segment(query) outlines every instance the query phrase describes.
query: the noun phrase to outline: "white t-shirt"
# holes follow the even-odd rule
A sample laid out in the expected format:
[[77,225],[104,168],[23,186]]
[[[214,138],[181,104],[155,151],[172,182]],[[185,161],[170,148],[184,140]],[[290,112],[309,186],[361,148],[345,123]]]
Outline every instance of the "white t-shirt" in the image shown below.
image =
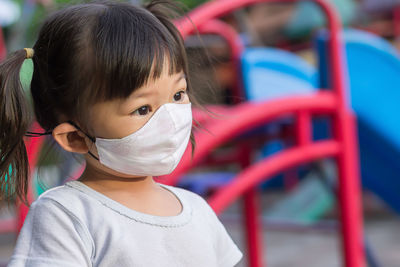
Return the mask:
[[180,201],[183,208],[180,214],[166,217],[150,215],[135,211],[109,198],[78,181],[72,181],[65,185],[54,188],[44,193],[32,204],[18,239],[14,253],[8,266],[13,267],[25,266],[34,267],[50,266],[65,267],[89,266],[120,267],[170,267],[231,267],[238,263],[242,255],[209,205],[199,196],[187,190],[169,186],[161,185],[172,192]]

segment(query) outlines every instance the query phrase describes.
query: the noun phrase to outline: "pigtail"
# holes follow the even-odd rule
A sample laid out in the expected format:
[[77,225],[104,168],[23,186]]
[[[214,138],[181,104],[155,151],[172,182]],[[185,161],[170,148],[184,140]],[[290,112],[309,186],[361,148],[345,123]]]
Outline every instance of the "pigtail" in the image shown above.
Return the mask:
[[16,196],[21,200],[25,202],[28,188],[28,174],[29,170],[27,153],[23,138],[27,131],[31,121],[29,109],[20,80],[20,69],[26,57],[26,50],[18,50],[9,56],[4,62],[0,63],[0,200],[10,203]]

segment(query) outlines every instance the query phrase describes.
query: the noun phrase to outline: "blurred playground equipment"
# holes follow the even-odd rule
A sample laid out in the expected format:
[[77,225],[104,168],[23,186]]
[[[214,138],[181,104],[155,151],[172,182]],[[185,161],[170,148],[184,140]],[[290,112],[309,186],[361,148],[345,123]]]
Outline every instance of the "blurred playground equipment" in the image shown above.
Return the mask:
[[0,26],[3,27],[11,24],[16,22],[19,19],[20,15],[20,11],[17,5],[13,2],[9,0],[4,0],[0,1]]
[[[287,25],[284,30],[286,34],[293,37],[298,36],[302,34],[318,27],[322,27],[324,24],[324,15],[318,9],[317,5],[311,1],[298,2],[295,12]],[[330,2],[336,9],[340,16],[341,22],[344,25],[350,25],[356,16],[357,9],[357,5],[355,0],[331,0]]]
[[[396,161],[400,155],[400,139],[397,134],[400,126],[396,121],[396,101],[400,96],[395,89],[399,83],[400,57],[390,44],[380,38],[364,32],[352,30],[344,32],[345,54],[341,46],[340,25],[337,17],[327,2],[320,0],[313,1],[325,12],[328,23],[328,31],[319,35],[317,39],[318,68],[313,67],[293,53],[274,48],[244,48],[234,28],[217,19],[237,9],[255,3],[270,2],[274,0],[215,0],[200,6],[188,14],[200,33],[213,33],[223,37],[231,49],[231,57],[239,74],[232,95],[238,96],[234,106],[214,106],[208,108],[219,115],[214,118],[199,110],[194,110],[194,118],[208,130],[196,133],[197,147],[192,160],[189,149],[174,173],[167,177],[160,177],[160,181],[170,184],[185,182],[183,175],[195,167],[207,164],[219,164],[235,161],[241,163],[240,173],[214,173],[211,186],[216,188],[208,201],[218,214],[239,197],[244,197],[245,232],[247,239],[248,262],[250,266],[265,266],[265,259],[261,252],[260,227],[256,186],[271,179],[276,175],[297,166],[325,158],[334,158],[337,162],[339,207],[341,211],[341,228],[345,266],[365,266],[362,238],[362,220],[360,202],[357,141],[355,129],[355,120],[348,106],[350,102],[357,116],[362,180],[364,186],[379,196],[393,209],[400,213],[400,183],[395,177],[400,170]],[[270,139],[281,139],[283,145],[273,154],[264,153],[262,158],[253,161],[253,152],[259,149]],[[16,222],[19,230],[28,210],[24,205],[19,205],[17,221],[1,222],[1,231],[14,231]],[[42,138],[26,140],[32,168],[34,168]],[[188,20],[182,19],[176,23],[185,38],[195,30]],[[222,145],[234,146],[234,151],[215,158],[212,152]],[[314,122],[320,117],[326,118],[329,124],[328,131]],[[198,182],[196,192],[205,192],[207,184]],[[30,187],[29,202],[34,199],[34,190]],[[5,51],[0,32],[0,52]],[[204,174],[197,174],[199,181],[204,179]],[[277,2],[298,2],[293,0],[274,1]],[[241,96],[247,102],[239,102]],[[351,90],[348,96],[347,83]]]
[[[400,124],[398,118],[400,93],[397,89],[400,85],[400,55],[391,44],[379,37],[369,33],[357,30],[346,30],[344,34],[346,57],[349,75],[350,95],[352,106],[357,115],[358,123],[358,131],[362,177],[363,185],[376,194],[390,206],[395,212],[400,213],[400,182],[398,178],[400,171],[398,160],[400,159]],[[328,58],[326,54],[328,36],[325,32],[318,36],[317,44],[319,53],[320,76],[322,88],[330,83],[331,77],[326,62]]]
[[[250,130],[277,119],[290,117],[295,125],[295,140],[294,145],[256,163],[249,162],[249,147],[241,146],[242,164],[243,169],[236,177],[216,191],[209,200],[210,206],[218,213],[240,196],[244,195],[247,241],[249,262],[250,266],[261,266],[263,262],[260,247],[260,241],[258,216],[255,186],[275,174],[285,169],[321,158],[328,157],[335,157],[338,161],[339,185],[339,193],[343,236],[344,260],[346,266],[364,266],[364,250],[362,244],[362,222],[360,210],[358,179],[358,166],[353,117],[347,106],[345,88],[345,70],[342,61],[342,50],[340,44],[340,25],[335,14],[326,2],[314,1],[326,11],[330,33],[330,61],[333,79],[332,90],[318,91],[300,96],[283,97],[277,100],[255,102],[246,102],[221,111],[225,120],[212,119],[204,120],[205,127],[212,135],[201,131],[196,137],[198,144],[193,159],[191,159],[189,149],[180,164],[173,174],[168,177],[164,177],[162,181],[171,184],[176,184],[181,176],[192,167],[200,162],[215,148]],[[192,11],[189,15],[194,24],[198,26],[205,24],[211,20],[244,6],[259,2],[273,2],[271,1],[226,1],[222,0],[209,2]],[[322,114],[331,116],[334,133],[332,138],[313,142],[311,122],[313,116]],[[184,37],[195,29],[190,21],[182,20],[177,24]]]

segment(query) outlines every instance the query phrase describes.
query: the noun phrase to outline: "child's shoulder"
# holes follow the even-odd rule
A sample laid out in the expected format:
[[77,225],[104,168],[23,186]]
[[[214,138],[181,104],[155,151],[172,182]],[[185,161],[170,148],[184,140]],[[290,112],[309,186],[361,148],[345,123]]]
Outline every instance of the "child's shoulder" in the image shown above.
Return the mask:
[[65,199],[71,200],[71,198],[78,198],[80,197],[80,193],[72,188],[69,184],[70,184],[70,182],[66,183],[66,184],[54,187],[49,189],[44,192],[36,199],[34,203],[48,202],[49,200],[58,201],[62,201]]
[[200,209],[198,208],[204,209],[209,212],[213,210],[211,208],[209,205],[203,197],[193,192],[180,187],[170,186],[160,184],[171,191],[176,194],[178,198],[183,198],[195,209]]
[[85,194],[74,188],[68,182],[67,184],[59,186],[49,189],[43,193],[33,202],[31,206],[37,211],[35,212],[50,210],[59,210],[65,212],[74,216],[74,217],[81,213],[84,213],[90,204],[90,199]]
[[159,185],[169,190],[175,194],[179,197],[184,197],[189,200],[199,201],[201,202],[205,202],[205,201],[202,196],[199,195],[193,192],[183,188],[174,186],[166,185],[160,183]]

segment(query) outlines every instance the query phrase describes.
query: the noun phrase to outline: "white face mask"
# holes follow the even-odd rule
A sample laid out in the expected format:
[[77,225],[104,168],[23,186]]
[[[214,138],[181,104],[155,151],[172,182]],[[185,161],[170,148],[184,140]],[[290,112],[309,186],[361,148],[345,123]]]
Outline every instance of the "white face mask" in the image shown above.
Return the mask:
[[191,104],[184,104],[168,103],[163,105],[158,109],[144,126],[135,132],[127,136],[120,139],[108,139],[96,138],[95,143],[98,153],[100,163],[114,170],[125,174],[136,175],[144,175],[157,176],[169,174],[176,168],[187,146],[191,134],[192,122]]

